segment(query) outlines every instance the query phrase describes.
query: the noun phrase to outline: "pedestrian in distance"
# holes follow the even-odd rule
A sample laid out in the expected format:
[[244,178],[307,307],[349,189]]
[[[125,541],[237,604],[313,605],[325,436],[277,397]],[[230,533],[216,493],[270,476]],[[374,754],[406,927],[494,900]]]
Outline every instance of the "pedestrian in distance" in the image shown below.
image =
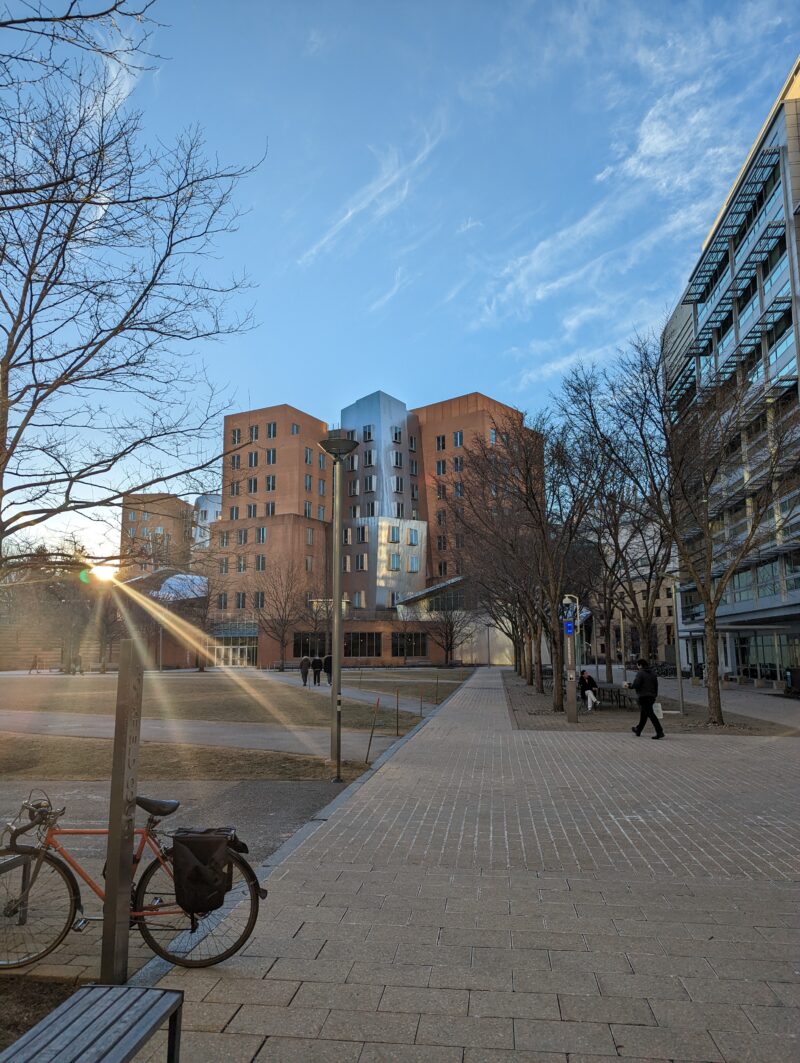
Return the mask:
[[308,675],[311,665],[311,660],[306,654],[301,658],[299,667],[302,680],[302,684],[305,688],[307,685]]
[[332,680],[332,656],[328,653],[323,660],[323,669],[326,675],[327,681],[330,687]]
[[315,656],[311,662],[311,666],[313,677],[313,685],[320,685],[320,677],[323,664],[322,660],[319,656]]
[[38,658],[38,654],[35,654],[28,674],[35,672],[38,674],[39,668]]
[[579,689],[581,697],[586,707],[586,712],[591,712],[598,701],[596,692],[598,688],[595,680],[585,669],[581,671],[579,681]]
[[637,695],[640,709],[640,718],[638,726],[632,728],[633,733],[640,736],[649,719],[652,723],[656,733],[652,736],[653,740],[664,738],[664,732],[660,722],[652,709],[658,694],[658,677],[645,658],[640,658],[637,662],[638,671],[633,681],[630,685]]

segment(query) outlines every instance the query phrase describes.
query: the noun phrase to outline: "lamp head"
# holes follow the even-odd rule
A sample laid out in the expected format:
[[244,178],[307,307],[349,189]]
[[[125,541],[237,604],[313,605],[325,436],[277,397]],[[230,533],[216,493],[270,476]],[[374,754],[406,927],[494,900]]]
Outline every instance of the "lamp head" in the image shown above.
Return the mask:
[[357,441],[348,438],[345,431],[341,429],[334,429],[329,432],[327,437],[318,444],[322,450],[335,460],[340,460],[346,457],[354,451],[358,446]]

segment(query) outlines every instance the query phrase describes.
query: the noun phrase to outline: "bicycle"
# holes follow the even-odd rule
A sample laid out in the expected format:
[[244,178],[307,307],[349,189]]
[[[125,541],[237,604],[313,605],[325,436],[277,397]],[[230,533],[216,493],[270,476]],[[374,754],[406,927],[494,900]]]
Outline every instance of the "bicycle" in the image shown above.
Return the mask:
[[[77,876],[103,901],[106,891],[60,843],[59,838],[108,836],[108,829],[58,827],[66,807],[54,809],[47,795],[32,801],[33,790],[14,821],[6,825],[3,835],[9,834],[8,844],[0,849],[0,970],[22,967],[45,957],[62,943],[69,931],[82,932],[91,921],[100,921],[102,916],[85,916]],[[219,963],[238,952],[253,933],[260,902],[268,893],[260,885],[251,866],[233,846],[248,851],[230,828],[226,854],[226,884],[223,904],[211,912],[186,912],[177,902],[170,835],[156,830],[160,821],[177,810],[181,802],[137,797],[136,805],[148,813],[146,825],[135,829],[130,925],[139,930],[149,947],[159,956],[182,967],[204,967]],[[18,845],[19,837],[36,830],[37,845]],[[135,877],[147,849],[155,858]],[[29,822],[21,826],[14,825],[26,811]]]

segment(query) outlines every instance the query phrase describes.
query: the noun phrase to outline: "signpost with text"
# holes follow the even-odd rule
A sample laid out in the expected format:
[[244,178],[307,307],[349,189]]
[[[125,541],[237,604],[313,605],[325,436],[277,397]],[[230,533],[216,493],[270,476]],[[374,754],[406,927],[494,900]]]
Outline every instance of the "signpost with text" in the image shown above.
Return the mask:
[[566,693],[566,713],[568,721],[572,723],[577,723],[576,659],[575,652],[575,639],[574,620],[564,620],[565,651],[567,684]]

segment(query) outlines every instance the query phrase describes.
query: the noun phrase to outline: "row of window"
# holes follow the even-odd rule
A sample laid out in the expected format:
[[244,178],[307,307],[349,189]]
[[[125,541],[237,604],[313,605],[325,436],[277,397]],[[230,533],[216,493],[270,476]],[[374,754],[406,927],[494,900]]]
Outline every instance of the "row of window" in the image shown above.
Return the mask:
[[[363,490],[365,494],[371,493],[375,493],[377,489],[378,479],[375,475],[365,475],[363,478]],[[348,497],[357,497],[361,492],[362,481],[357,478],[348,481]],[[390,478],[390,484],[391,488],[394,493],[403,493],[405,485],[403,476],[395,476]],[[413,483],[409,486],[412,500],[418,500],[419,496],[419,489],[417,484]]]
[[[266,422],[265,429],[266,438],[271,439],[277,438],[277,422]],[[231,431],[231,445],[239,445],[242,443],[242,428],[233,428]],[[256,442],[259,437],[259,425],[250,425],[248,428],[248,438],[250,442]],[[300,424],[292,423],[290,429],[291,435],[300,435]]]
[[[369,555],[365,552],[353,554],[343,554],[342,559],[342,571],[347,574],[352,571],[361,572],[368,572],[369,562]],[[387,565],[387,571],[394,572],[400,572],[402,567],[402,557],[400,553],[390,553]],[[411,573],[418,573],[420,569],[420,560],[418,556],[412,555],[406,558],[406,572]]]
[[[360,466],[366,469],[375,467],[377,463],[376,458],[376,451],[368,449],[364,451],[362,457],[357,453],[351,454],[345,461],[346,470],[350,472],[354,472],[358,471]],[[397,451],[393,451],[391,465],[396,468],[403,468],[404,464],[402,452]],[[409,472],[411,476],[418,476],[418,460],[411,458],[409,461]]]
[[[436,476],[443,476],[447,474],[447,459],[438,459],[436,462]],[[463,472],[463,457],[458,456],[451,459],[452,472],[457,473]]]
[[[265,465],[270,466],[277,464],[277,450],[273,448],[268,448],[263,451]],[[259,467],[259,451],[248,451],[247,456],[247,467],[254,468]],[[242,468],[242,453],[235,453],[230,455],[230,467],[235,470]],[[309,466],[313,465],[313,448],[304,447],[304,463]],[[317,456],[319,469],[324,471],[326,467],[326,454],[320,451]]]
[[[376,426],[373,424],[363,425],[362,432],[362,442],[372,442],[375,438]],[[401,426],[392,426],[391,431],[392,441],[396,444],[402,444],[403,440],[403,431]],[[409,434],[408,444],[410,452],[416,451],[416,437]],[[357,441],[357,435],[355,430],[347,430],[347,438],[352,440]]]
[[[343,545],[353,545],[353,535],[355,531],[355,542],[360,544],[369,542],[369,525],[360,525],[355,528],[344,528],[342,532],[342,539]],[[401,540],[401,529],[399,525],[388,525],[386,542],[399,544]],[[409,546],[415,546],[419,544],[419,529],[410,527],[407,531],[407,541]]]
[[[276,477],[273,473],[265,476],[264,485],[264,492],[271,493],[276,491]],[[235,480],[229,483],[229,494],[233,497],[240,496],[242,485],[245,481]],[[251,477],[246,480],[247,494],[254,494],[258,492],[258,477]],[[304,474],[304,487],[307,492],[313,491],[313,476],[309,474]],[[326,480],[319,478],[318,483],[318,494],[323,497],[326,493]]]
[[[380,510],[380,503],[376,501],[368,501],[364,503],[363,507],[359,504],[350,505],[348,511],[348,519],[352,520],[356,520],[362,517],[377,517],[381,515]],[[390,516],[396,519],[405,519],[405,506],[404,502],[400,501],[392,504],[390,508]],[[410,517],[413,521],[418,519],[418,513],[416,507],[412,507]]]
[[[344,638],[344,657],[382,657],[382,633],[372,633],[346,632]],[[427,632],[391,632],[391,656],[396,658],[427,657]],[[293,636],[293,657],[298,659],[304,656],[315,657],[324,657],[330,650],[330,642],[326,633],[310,632],[295,632]]]
[[[457,430],[452,433],[453,441],[453,448],[461,448],[463,445],[463,430]],[[436,435],[436,451],[440,452],[446,450],[446,442],[447,438],[445,434]]]
[[[229,507],[229,521],[237,520],[243,517],[248,518],[258,518],[258,503],[250,503],[245,506],[243,512],[242,507],[236,505]],[[264,517],[272,517],[276,516],[276,503],[267,501],[264,505]],[[313,504],[307,500],[303,505],[303,518],[308,519],[313,519]],[[317,505],[316,520],[325,521],[325,505]],[[223,532],[223,536],[229,533]]]

